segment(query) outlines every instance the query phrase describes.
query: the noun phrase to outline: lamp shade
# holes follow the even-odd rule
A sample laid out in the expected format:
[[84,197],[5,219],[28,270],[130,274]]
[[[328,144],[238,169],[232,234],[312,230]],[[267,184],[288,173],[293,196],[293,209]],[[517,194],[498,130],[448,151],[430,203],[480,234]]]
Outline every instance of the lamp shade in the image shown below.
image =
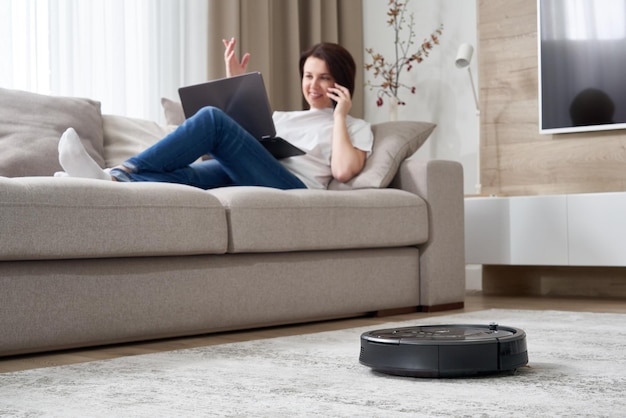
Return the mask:
[[460,45],[457,54],[455,63],[458,68],[465,68],[470,64],[474,49],[471,44],[465,43]]

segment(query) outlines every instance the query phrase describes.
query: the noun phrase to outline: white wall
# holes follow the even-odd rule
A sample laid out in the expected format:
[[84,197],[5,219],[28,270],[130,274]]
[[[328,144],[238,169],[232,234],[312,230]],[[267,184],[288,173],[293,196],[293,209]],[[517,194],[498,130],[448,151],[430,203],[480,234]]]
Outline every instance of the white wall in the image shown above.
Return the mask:
[[[409,0],[407,8],[415,14],[415,44],[419,44],[441,23],[445,24],[439,45],[434,48],[428,58],[400,77],[404,83],[418,87],[415,96],[408,93],[401,96],[408,105],[399,107],[399,119],[435,122],[438,126],[429,139],[417,153],[415,158],[455,160],[461,162],[464,168],[464,189],[466,194],[475,194],[478,181],[477,169],[478,163],[479,118],[476,112],[470,80],[466,69],[459,69],[454,65],[459,44],[470,43],[475,49],[471,64],[475,84],[478,88],[478,67],[476,0]],[[364,12],[364,46],[375,50],[390,59],[394,56],[393,29],[387,25],[388,2],[379,0],[363,0]],[[365,118],[373,123],[388,121],[388,107],[378,108],[376,104],[376,92],[365,88]],[[365,80],[372,79],[372,74],[364,72]]]

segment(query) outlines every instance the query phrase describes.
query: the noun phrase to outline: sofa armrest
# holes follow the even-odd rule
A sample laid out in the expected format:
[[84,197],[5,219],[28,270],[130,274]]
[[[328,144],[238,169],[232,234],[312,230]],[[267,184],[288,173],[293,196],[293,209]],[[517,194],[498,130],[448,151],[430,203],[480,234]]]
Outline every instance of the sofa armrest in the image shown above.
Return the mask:
[[462,306],[465,293],[465,258],[463,169],[460,163],[452,161],[435,160],[425,161],[409,158],[403,162],[395,178],[390,187],[401,189],[417,194],[427,202],[429,211],[429,225],[430,229],[428,242],[420,246],[420,305],[430,310]]

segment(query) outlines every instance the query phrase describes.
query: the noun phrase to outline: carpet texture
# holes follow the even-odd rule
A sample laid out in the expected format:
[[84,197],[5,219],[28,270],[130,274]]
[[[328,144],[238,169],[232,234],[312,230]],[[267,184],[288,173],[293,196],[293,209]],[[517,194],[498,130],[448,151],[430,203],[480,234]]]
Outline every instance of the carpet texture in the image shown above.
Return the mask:
[[517,417],[554,416],[626,416],[626,315],[548,311],[506,310],[488,310],[479,312],[435,317],[417,321],[389,323],[374,329],[427,324],[487,324],[491,322],[522,329],[526,332],[529,364],[515,373],[468,378],[432,379],[397,377],[377,373],[359,363],[360,334],[373,328],[360,328],[213,346],[10,373],[0,374],[0,416],[21,417],[55,416],[64,417],[88,417],[283,416],[433,417],[442,416],[498,416]]

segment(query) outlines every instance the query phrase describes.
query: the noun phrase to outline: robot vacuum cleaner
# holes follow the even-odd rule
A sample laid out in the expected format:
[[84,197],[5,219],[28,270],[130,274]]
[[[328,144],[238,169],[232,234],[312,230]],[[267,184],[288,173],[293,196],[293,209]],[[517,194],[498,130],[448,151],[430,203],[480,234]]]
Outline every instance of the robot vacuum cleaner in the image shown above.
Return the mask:
[[382,373],[410,377],[452,377],[471,376],[506,372],[513,373],[519,368],[526,365],[528,361],[525,331],[517,328],[502,326],[492,323],[488,325],[437,325],[415,326],[377,330],[363,333],[361,337],[360,363]]

